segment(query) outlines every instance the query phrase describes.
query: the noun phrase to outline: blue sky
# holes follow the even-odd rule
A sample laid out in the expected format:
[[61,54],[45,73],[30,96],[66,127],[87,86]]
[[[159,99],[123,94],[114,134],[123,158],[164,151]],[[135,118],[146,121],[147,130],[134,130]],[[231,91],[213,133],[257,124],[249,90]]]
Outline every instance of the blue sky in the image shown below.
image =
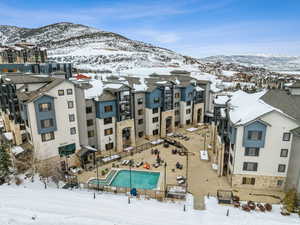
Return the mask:
[[37,27],[58,22],[70,22],[88,25],[104,30],[119,33],[129,38],[146,42],[174,50],[186,55],[201,57],[220,54],[263,54],[286,55],[300,55],[300,0],[159,0],[50,0],[0,0],[0,24],[28,27]]

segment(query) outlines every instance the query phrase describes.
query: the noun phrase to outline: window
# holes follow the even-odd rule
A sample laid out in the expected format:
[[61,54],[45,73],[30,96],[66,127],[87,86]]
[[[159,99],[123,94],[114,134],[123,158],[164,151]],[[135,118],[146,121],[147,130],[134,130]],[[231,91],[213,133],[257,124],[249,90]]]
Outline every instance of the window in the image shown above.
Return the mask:
[[113,134],[113,129],[111,128],[106,129],[104,130],[104,134],[105,136]]
[[179,102],[175,102],[174,105],[175,107],[179,107]]
[[242,184],[253,185],[255,185],[255,178],[253,178],[243,177],[242,180]]
[[158,108],[153,108],[152,111],[153,115],[154,114],[158,113]]
[[69,110],[70,108],[74,108],[74,104],[73,101],[68,101],[68,106]]
[[64,90],[58,90],[58,94],[59,96],[63,96],[64,94]]
[[277,186],[280,187],[283,185],[283,180],[277,180]]
[[95,133],[94,134],[94,130],[89,130],[87,134],[88,134],[88,138],[93,137],[94,137]]
[[143,131],[139,132],[138,131],[138,136],[141,137],[143,137],[144,133]]
[[283,134],[283,141],[290,141],[290,139],[291,133],[287,132],[286,132],[284,133]]
[[243,170],[246,171],[257,171],[258,163],[250,162],[244,162],[243,166]]
[[190,114],[191,113],[191,109],[187,109],[186,112],[186,114]]
[[70,134],[72,135],[76,134],[76,127],[72,127],[71,129],[70,127]]
[[180,123],[180,121],[175,121],[175,127],[178,127]]
[[251,140],[261,140],[262,138],[262,131],[248,131],[248,139]]
[[105,112],[112,112],[113,108],[112,105],[107,105],[109,106],[105,106],[104,109]]
[[288,155],[288,149],[281,149],[280,157],[287,157]]
[[157,123],[159,118],[158,117],[154,117],[153,119],[152,117],[152,122],[155,123]]
[[107,117],[109,118],[104,118],[104,125],[109,124],[113,123],[112,122],[112,117]]
[[143,119],[139,119],[138,122],[138,124],[143,124]]
[[138,98],[137,101],[139,105],[142,104],[143,104],[143,98]]
[[54,134],[54,132],[51,132],[47,133],[41,134],[42,142],[51,141],[49,140],[54,140],[55,139]]
[[245,150],[245,156],[259,156],[259,148],[246,147]]
[[191,101],[187,101],[187,106],[190,106],[191,105]]
[[233,165],[233,157],[231,153],[229,158],[231,165]]
[[175,115],[179,115],[180,111],[179,113],[179,110],[175,110]]
[[159,97],[155,97],[153,100],[154,103],[159,103],[160,102],[160,98]]
[[105,145],[106,150],[110,150],[113,149],[114,145],[113,143],[109,143]]
[[73,94],[73,90],[71,89],[67,89],[67,95],[72,95]]
[[143,109],[139,109],[138,111],[138,115],[143,115]]
[[41,128],[48,128],[53,127],[53,119],[44,119],[46,120],[41,120]]
[[88,121],[87,119],[87,126],[91,126],[95,123],[93,123],[93,119],[89,119]]
[[189,125],[190,124],[190,120],[186,120],[186,124]]
[[179,98],[180,97],[180,93],[175,93],[175,98]]
[[42,112],[46,112],[51,110],[51,103],[42,103],[40,104],[39,105],[39,111]]
[[90,107],[86,107],[86,112],[87,114],[92,113],[92,106],[88,106]]
[[75,120],[75,115],[73,114],[69,114],[69,122],[74,122]]
[[153,130],[153,135],[158,135],[158,131],[159,133],[158,129],[154,129],[156,130]]
[[285,172],[286,166],[285,164],[279,164],[278,167],[278,172]]

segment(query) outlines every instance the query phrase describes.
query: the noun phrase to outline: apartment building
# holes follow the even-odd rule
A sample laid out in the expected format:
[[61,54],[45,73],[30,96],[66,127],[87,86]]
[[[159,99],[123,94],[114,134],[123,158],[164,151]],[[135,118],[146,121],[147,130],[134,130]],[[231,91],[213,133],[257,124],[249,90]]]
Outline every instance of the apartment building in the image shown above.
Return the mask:
[[[2,77],[2,87],[3,94],[1,94],[1,116],[4,123],[5,132],[10,133],[12,137],[11,144],[21,146],[24,144],[29,144],[34,153],[34,158],[39,161],[49,159],[59,163],[63,156],[68,156],[70,165],[77,160],[75,153],[81,149],[81,145],[79,137],[79,129],[78,122],[83,119],[77,113],[78,104],[75,93],[81,88],[70,81],[66,79],[46,76],[32,76],[24,75],[7,75]],[[7,90],[13,90],[13,92],[7,92]]]
[[[17,64],[34,63],[32,64],[45,63],[47,60],[47,52],[45,48],[41,48],[33,44],[22,42],[11,46],[1,46],[0,44],[0,64]],[[2,71],[5,72],[7,71]]]
[[[91,137],[88,142],[89,145],[101,151],[129,151],[138,144],[145,142],[145,139],[151,140],[166,136],[169,133],[175,132],[176,128],[203,123],[205,114],[205,106],[204,101],[207,82],[198,80],[185,75],[167,76],[150,75],[146,77],[123,76],[119,77],[112,76],[106,77],[105,81],[93,79],[87,82],[93,87],[85,90],[85,102],[87,122],[90,125],[87,131]],[[78,82],[73,79],[74,82]]]
[[298,128],[300,124],[300,113],[299,109],[300,103],[300,98],[292,93],[281,90],[272,90],[249,94],[242,91],[233,92],[231,99],[226,104],[227,108],[222,108],[226,114],[227,125],[224,127],[224,117],[216,124],[223,126],[218,128],[225,146],[224,156],[224,160],[221,164],[223,171],[223,175],[227,175],[233,187],[240,187],[262,189],[283,190],[287,182],[288,172],[294,138],[294,130]]

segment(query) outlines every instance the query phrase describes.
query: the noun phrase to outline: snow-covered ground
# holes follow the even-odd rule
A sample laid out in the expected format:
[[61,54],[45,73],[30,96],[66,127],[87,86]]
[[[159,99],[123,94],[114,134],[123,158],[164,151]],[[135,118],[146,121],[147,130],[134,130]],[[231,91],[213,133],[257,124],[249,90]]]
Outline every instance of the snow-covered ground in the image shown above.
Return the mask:
[[[295,215],[284,217],[280,215],[280,206],[274,206],[272,212],[263,213],[253,211],[248,213],[236,208],[218,205],[215,198],[206,199],[206,211],[197,211],[192,209],[192,200],[190,197],[187,203],[183,202],[179,203],[165,203],[154,200],[132,199],[130,205],[126,196],[122,195],[104,194],[97,194],[95,199],[92,197],[94,192],[83,190],[69,190],[57,189],[52,185],[46,189],[43,188],[43,184],[39,182],[29,183],[18,186],[12,185],[8,186],[6,185],[0,186],[0,224],[5,225],[108,225],[203,225],[259,225],[266,224],[273,225],[293,225],[299,224],[300,218]],[[183,204],[187,204],[186,211],[183,211]],[[226,215],[229,208],[229,216]]]

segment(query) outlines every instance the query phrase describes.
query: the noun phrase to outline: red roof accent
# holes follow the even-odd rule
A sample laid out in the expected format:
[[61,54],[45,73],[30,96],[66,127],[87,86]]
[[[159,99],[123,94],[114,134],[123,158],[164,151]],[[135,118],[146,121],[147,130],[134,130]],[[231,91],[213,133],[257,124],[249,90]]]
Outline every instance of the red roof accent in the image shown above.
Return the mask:
[[77,80],[84,79],[91,79],[91,77],[83,74],[78,74],[73,77],[77,79]]

